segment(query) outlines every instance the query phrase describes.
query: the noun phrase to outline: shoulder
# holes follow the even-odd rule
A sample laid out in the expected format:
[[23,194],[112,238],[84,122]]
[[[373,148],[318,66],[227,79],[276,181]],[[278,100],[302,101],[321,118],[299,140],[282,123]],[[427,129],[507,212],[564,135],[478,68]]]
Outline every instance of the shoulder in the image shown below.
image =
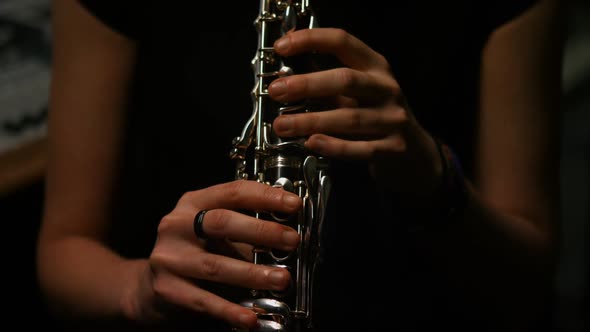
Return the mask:
[[479,7],[482,11],[480,14],[484,24],[488,25],[488,27],[492,29],[505,23],[519,16],[538,3],[542,1],[539,0],[499,0],[495,1],[483,1]]
[[143,27],[144,16],[148,1],[128,0],[123,1],[113,0],[77,0],[78,3],[102,22],[113,30],[130,38],[135,39],[140,35]]

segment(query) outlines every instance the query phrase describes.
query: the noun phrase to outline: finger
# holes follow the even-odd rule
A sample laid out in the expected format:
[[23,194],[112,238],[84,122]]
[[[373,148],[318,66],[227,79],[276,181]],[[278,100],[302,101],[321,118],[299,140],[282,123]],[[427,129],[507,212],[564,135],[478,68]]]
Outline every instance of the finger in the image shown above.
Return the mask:
[[186,193],[182,199],[188,201],[199,210],[220,208],[231,209],[243,209],[273,211],[291,213],[297,211],[302,205],[302,200],[295,194],[285,190],[254,181],[242,180],[236,180],[231,182],[216,185],[203,189]]
[[[360,106],[357,99],[340,95],[332,95],[330,96],[321,97],[315,98],[307,98],[306,103],[307,109],[311,112],[316,112],[335,109],[338,108],[346,108],[344,107],[352,108]],[[281,113],[287,114],[289,111]]]
[[328,53],[335,55],[343,65],[360,70],[368,70],[372,68],[380,69],[384,69],[389,67],[388,63],[384,57],[372,49],[359,39],[341,29],[335,28],[316,28],[312,29],[303,29],[291,32],[279,39],[274,44],[274,49],[279,54],[285,56],[311,52]]
[[257,318],[253,311],[238,304],[233,303],[225,299],[203,289],[197,287],[189,281],[168,273],[164,274],[160,273],[154,281],[154,291],[157,297],[164,300],[169,303],[193,310],[196,312],[206,314],[226,321],[235,326],[246,327],[255,327]]
[[305,147],[317,153],[328,157],[352,159],[363,160],[368,160],[379,156],[400,154],[406,150],[406,141],[399,135],[393,135],[384,139],[368,141],[351,141],[320,134],[314,134],[305,142]]
[[273,127],[277,135],[284,137],[307,136],[318,133],[323,133],[329,135],[355,135],[364,136],[381,137],[388,135],[397,130],[408,120],[407,113],[402,107],[397,106],[383,111],[374,109],[358,108],[345,108],[321,112],[312,112],[301,114],[283,115],[276,118],[273,124]]
[[207,240],[206,249],[209,252],[219,254],[224,256],[246,261],[253,262],[253,245],[246,243],[242,243],[226,239],[216,240],[212,239],[208,241]]
[[203,231],[208,238],[229,239],[240,242],[254,244],[287,251],[294,250],[299,243],[300,238],[298,233],[291,227],[272,221],[268,221],[245,215],[234,211],[222,209],[215,209],[207,212],[203,219],[202,226]]
[[153,253],[150,259],[152,266],[166,270],[178,275],[187,276],[196,279],[205,280],[226,285],[232,285],[247,288],[273,290],[278,291],[286,289],[289,286],[291,279],[289,272],[284,268],[260,264],[255,264],[241,260],[206,252],[194,246],[184,246],[175,248],[173,255],[171,250],[164,252],[162,251]]
[[280,102],[286,102],[295,101],[307,98],[319,98],[339,95],[347,97],[364,99],[371,98],[376,98],[379,100],[383,100],[392,96],[396,96],[400,93],[398,85],[390,76],[384,75],[376,75],[348,68],[338,68],[329,70],[322,71],[285,77],[274,80],[268,88],[268,92],[272,98]]

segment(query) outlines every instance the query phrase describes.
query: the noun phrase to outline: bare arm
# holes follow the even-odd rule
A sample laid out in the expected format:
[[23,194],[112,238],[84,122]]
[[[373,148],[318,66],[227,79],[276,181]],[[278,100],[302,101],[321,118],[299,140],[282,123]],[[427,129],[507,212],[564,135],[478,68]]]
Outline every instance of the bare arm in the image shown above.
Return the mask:
[[500,28],[492,35],[484,54],[482,73],[480,152],[477,184],[481,198],[490,207],[511,221],[504,224],[500,222],[500,227],[516,235],[530,251],[521,263],[534,263],[540,267],[552,267],[560,211],[559,206],[559,183],[561,95],[561,69],[564,31],[561,1],[546,0],[539,3],[521,17]]
[[558,195],[560,130],[561,108],[560,99],[562,91],[561,76],[564,29],[561,4],[557,1],[545,0],[514,21],[498,29],[492,36],[484,52],[482,73],[481,112],[479,148],[478,186],[482,196],[493,208],[529,221],[536,228],[543,243],[551,245],[559,212]]
[[481,296],[490,306],[490,314],[504,329],[521,331],[521,324],[530,323],[530,319],[538,319],[551,292],[559,216],[559,162],[561,71],[563,32],[562,4],[549,0],[540,2],[521,16],[499,28],[493,33],[484,50],[482,72],[480,127],[477,176],[471,189],[471,200],[459,226],[450,228],[447,235],[433,240],[435,249],[449,255],[443,262],[450,262],[450,268],[452,281],[469,286],[465,290]]
[[53,2],[54,34],[53,77],[50,98],[49,127],[49,162],[47,176],[46,202],[38,249],[38,266],[41,285],[51,299],[60,298],[58,305],[69,312],[118,314],[121,294],[126,287],[126,281],[138,265],[124,260],[109,250],[101,242],[107,228],[110,195],[115,174],[115,168],[128,84],[133,65],[134,51],[133,42],[107,28],[88,13],[75,1],[57,0]]
[[[66,318],[66,323],[88,318],[97,323],[146,323],[161,322],[185,314],[192,318],[211,317],[227,321],[233,326],[255,326],[257,322],[255,312],[201,287],[195,280],[235,285],[244,288],[283,290],[289,283],[290,275],[284,268],[254,264],[239,257],[228,256],[206,251],[204,240],[197,238],[193,230],[193,219],[198,211],[208,210],[203,226],[211,241],[218,241],[226,252],[239,252],[245,242],[283,250],[293,250],[299,242],[298,232],[287,226],[263,221],[234,211],[238,209],[264,210],[292,213],[301,208],[301,199],[295,194],[254,181],[239,180],[195,190],[181,195],[174,209],[160,220],[156,242],[149,257],[133,260],[121,256],[108,246],[106,240],[112,202],[110,198],[116,182],[126,103],[136,55],[135,43],[114,32],[97,20],[73,0],[54,0],[54,58],[49,119],[49,159],[45,208],[38,246],[37,264],[40,284],[52,307]],[[243,245],[233,249],[227,238],[235,239]]]

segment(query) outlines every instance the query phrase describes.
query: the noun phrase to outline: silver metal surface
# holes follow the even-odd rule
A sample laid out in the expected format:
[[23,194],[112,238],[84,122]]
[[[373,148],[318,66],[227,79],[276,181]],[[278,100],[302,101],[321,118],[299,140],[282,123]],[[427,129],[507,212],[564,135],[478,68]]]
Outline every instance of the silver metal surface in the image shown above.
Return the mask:
[[309,331],[313,329],[312,301],[321,253],[320,242],[322,226],[331,186],[328,174],[328,161],[307,151],[303,144],[306,139],[301,137],[289,139],[277,137],[272,130],[272,122],[278,116],[285,113],[302,113],[311,111],[305,102],[280,104],[269,98],[268,87],[274,79],[307,71],[309,67],[279,56],[274,52],[273,45],[276,40],[290,31],[317,27],[317,21],[307,0],[291,1],[261,0],[259,14],[253,23],[259,35],[257,51],[251,63],[255,76],[255,83],[251,93],[253,105],[252,115],[245,124],[240,136],[234,138],[230,158],[236,161],[236,178],[254,180],[298,194],[303,199],[303,208],[296,215],[279,215],[272,213],[255,213],[256,218],[282,223],[297,230],[301,238],[300,245],[296,251],[287,253],[260,247],[254,248],[254,263],[285,268],[290,272],[293,281],[287,290],[280,292],[261,290],[251,290],[252,297],[240,303],[257,313],[259,326],[256,330],[233,329],[236,331],[283,331],[290,332]]

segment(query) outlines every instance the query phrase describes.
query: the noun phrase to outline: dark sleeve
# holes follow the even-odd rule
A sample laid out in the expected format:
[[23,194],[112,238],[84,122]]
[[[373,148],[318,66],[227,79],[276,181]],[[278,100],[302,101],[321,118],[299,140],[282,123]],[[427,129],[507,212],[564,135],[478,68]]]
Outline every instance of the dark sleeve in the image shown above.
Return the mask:
[[538,0],[498,0],[494,1],[482,1],[480,9],[484,11],[481,16],[485,19],[482,22],[487,30],[491,31],[518,16],[538,2]]
[[141,31],[142,25],[142,12],[141,1],[135,0],[78,0],[80,4],[101,21],[115,31],[133,39],[137,39]]

